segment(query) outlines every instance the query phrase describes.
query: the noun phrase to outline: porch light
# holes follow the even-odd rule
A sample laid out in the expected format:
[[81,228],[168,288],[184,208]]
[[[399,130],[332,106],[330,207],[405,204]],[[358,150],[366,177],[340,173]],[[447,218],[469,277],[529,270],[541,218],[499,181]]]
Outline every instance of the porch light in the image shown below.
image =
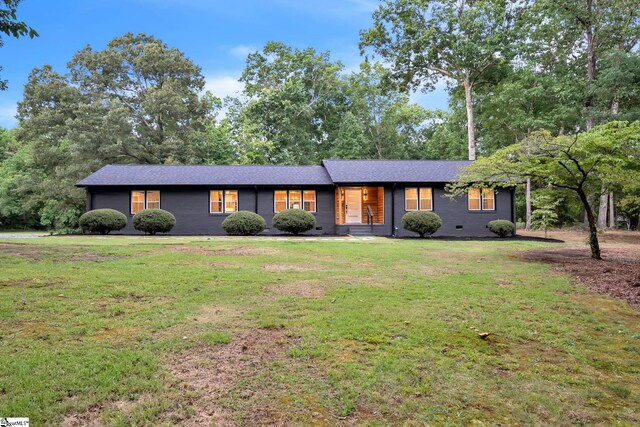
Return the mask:
[[363,191],[363,200],[365,200],[365,202],[368,198],[368,193],[366,187]]

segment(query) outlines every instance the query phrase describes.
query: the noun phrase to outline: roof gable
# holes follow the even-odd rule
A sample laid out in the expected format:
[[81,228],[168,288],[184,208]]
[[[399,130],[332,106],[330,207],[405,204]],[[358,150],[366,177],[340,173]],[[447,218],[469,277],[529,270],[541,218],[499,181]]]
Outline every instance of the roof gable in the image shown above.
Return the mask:
[[459,160],[324,160],[323,165],[334,183],[399,182],[450,182],[455,180],[463,168],[471,164],[471,161]]

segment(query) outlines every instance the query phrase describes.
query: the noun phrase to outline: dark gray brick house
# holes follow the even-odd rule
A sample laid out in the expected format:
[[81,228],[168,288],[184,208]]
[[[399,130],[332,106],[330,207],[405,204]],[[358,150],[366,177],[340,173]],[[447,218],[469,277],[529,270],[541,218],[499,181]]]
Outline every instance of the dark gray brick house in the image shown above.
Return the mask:
[[382,236],[406,236],[415,234],[402,229],[401,218],[407,211],[424,210],[436,212],[442,219],[443,225],[436,235],[445,236],[487,236],[491,234],[485,226],[493,219],[505,219],[515,222],[515,202],[513,190],[470,189],[468,195],[451,200],[445,196],[445,185],[454,180],[469,161],[389,160],[324,160],[320,166],[183,166],[161,165],[107,165],[75,185],[86,188],[86,209],[113,208],[129,216],[129,223],[122,233],[135,234],[131,218],[138,210],[160,208],[173,212],[178,222],[171,235],[209,235],[224,234],[221,224],[225,217],[239,210],[256,212],[265,218],[269,227],[263,234],[280,233],[270,226],[274,213],[289,208],[305,209],[313,213],[317,222],[316,229],[308,233],[334,235],[370,233]]

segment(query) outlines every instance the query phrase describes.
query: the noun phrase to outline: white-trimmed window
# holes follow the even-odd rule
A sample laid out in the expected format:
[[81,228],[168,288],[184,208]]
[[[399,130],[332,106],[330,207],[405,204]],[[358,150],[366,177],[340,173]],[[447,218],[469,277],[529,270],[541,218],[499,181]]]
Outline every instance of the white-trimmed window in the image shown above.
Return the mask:
[[405,188],[405,211],[418,211],[418,188]]
[[131,214],[135,214],[145,209],[160,209],[160,191],[149,191],[135,190],[131,192]]
[[287,191],[275,191],[274,194],[274,212],[279,212],[283,211],[287,209]]
[[303,193],[303,209],[310,212],[316,212],[316,191],[314,190],[305,190]]
[[431,187],[423,187],[419,188],[415,187],[407,187],[405,190],[405,211],[415,211],[422,210],[429,211],[433,210],[433,192]]
[[482,210],[495,210],[495,194],[493,189],[489,188],[483,188],[482,191]]
[[277,213],[287,209],[303,209],[310,212],[316,212],[316,190],[278,190],[274,192],[274,212]]
[[232,213],[238,211],[238,190],[211,190],[209,198],[210,204],[210,213]]
[[469,188],[468,193],[468,209],[471,211],[480,211],[482,210],[491,211],[495,210],[495,193],[493,189],[489,188]]

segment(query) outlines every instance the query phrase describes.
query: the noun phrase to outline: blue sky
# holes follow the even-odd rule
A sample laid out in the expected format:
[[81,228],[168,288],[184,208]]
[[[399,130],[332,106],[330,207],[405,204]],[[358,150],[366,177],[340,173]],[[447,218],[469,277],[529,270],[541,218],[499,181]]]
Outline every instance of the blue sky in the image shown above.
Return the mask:
[[[9,90],[0,93],[0,127],[14,127],[16,103],[22,98],[23,87],[31,69],[50,63],[58,72],[65,72],[65,65],[76,51],[89,44],[95,49],[102,49],[110,39],[128,32],[153,34],[168,44],[181,50],[195,63],[201,67],[209,90],[218,96],[232,95],[243,88],[237,80],[244,66],[247,52],[260,49],[269,40],[280,41],[297,48],[313,47],[319,51],[330,50],[333,59],[341,60],[348,69],[356,69],[361,59],[358,48],[359,31],[371,25],[371,15],[378,2],[370,0],[101,0],[23,0],[18,10],[19,19],[24,20],[39,32],[40,37],[32,40],[26,38],[14,39],[4,36],[5,46],[0,49],[0,63],[4,68],[0,76],[9,81]],[[429,94],[414,94],[413,99],[428,108],[447,108],[447,93],[441,89]]]

